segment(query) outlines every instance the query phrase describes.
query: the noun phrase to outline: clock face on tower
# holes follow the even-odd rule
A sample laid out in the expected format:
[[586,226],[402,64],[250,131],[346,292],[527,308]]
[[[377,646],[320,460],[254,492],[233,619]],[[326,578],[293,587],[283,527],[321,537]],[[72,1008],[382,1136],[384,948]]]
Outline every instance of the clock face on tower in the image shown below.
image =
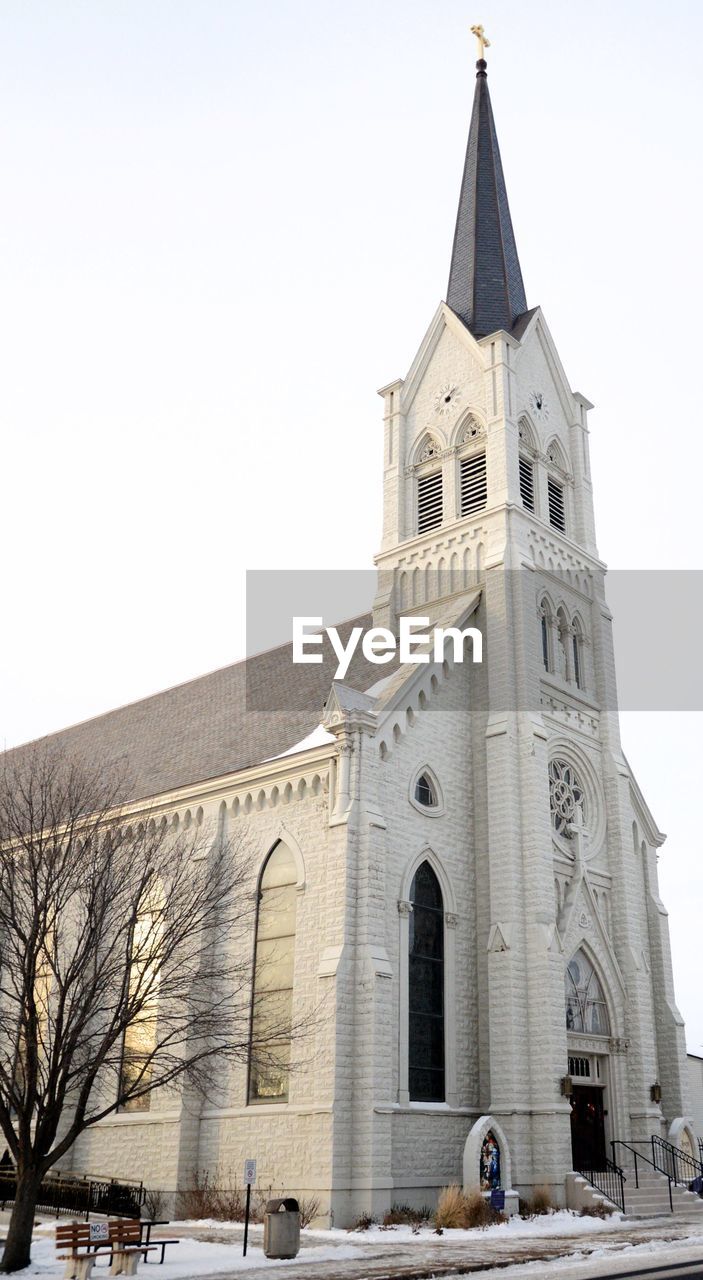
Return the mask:
[[456,409],[461,398],[461,391],[455,384],[447,383],[440,390],[436,396],[434,405],[436,413],[440,416],[445,416]]
[[549,416],[549,408],[545,395],[540,391],[534,391],[530,393],[529,402],[530,408],[534,417],[540,421],[546,421]]

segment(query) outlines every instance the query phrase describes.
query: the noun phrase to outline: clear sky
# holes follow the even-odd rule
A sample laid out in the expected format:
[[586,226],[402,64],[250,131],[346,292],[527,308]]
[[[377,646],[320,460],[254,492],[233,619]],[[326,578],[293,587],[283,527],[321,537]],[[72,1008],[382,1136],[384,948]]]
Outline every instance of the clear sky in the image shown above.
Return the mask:
[[[489,78],[529,305],[542,304],[572,385],[593,400],[592,453],[600,552],[617,568],[701,568],[701,437],[698,405],[703,7],[695,0],[558,3],[554,0],[488,0],[476,11],[457,0],[358,0],[355,5],[217,0],[4,0],[0,17],[0,157],[3,175],[0,258],[3,603],[0,738],[11,745],[232,661],[244,653],[243,596],[245,568],[367,567],[379,543],[382,422],[375,388],[405,373],[445,287],[474,78],[471,22],[482,21],[490,38]],[[703,886],[700,852],[701,715],[625,716],[624,744],[660,826],[670,834],[659,867],[670,912],[679,996],[693,1049],[703,1053],[699,934]],[[655,600],[644,627],[660,623]]]

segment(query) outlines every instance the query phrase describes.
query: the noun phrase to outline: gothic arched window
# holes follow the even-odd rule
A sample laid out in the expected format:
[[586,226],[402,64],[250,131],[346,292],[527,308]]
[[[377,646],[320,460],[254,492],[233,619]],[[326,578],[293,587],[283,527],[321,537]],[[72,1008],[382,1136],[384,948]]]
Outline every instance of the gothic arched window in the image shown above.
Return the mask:
[[575,620],[573,625],[572,636],[572,666],[573,678],[577,688],[584,689],[583,670],[583,634],[579,621]]
[[416,872],[410,890],[411,912],[409,922],[408,1008],[409,1012],[409,1096],[413,1101],[445,1101],[444,964],[444,905],[439,881],[429,862],[424,861]]
[[420,805],[430,808],[437,806],[437,796],[435,788],[431,780],[424,771],[417,780],[415,788],[415,798]]
[[249,1103],[288,1102],[288,1096],[296,918],[296,891],[297,873],[293,855],[285,843],[279,842],[269,855],[260,877],[257,916],[249,1075]]
[[606,1001],[601,983],[590,960],[581,948],[574,956],[567,967],[565,979],[565,1013],[567,1030],[591,1034],[610,1035],[610,1025]]
[[547,605],[544,601],[540,607],[539,611],[540,623],[540,633],[542,657],[543,664],[545,671],[550,672],[550,655],[549,626]]

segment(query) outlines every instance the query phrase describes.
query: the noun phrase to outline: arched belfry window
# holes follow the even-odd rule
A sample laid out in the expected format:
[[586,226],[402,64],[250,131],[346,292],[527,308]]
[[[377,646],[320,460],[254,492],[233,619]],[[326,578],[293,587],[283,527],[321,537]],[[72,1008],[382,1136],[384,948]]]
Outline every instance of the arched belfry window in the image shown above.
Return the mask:
[[411,911],[409,925],[408,1007],[409,1019],[409,1094],[411,1101],[445,1101],[444,959],[444,906],[440,884],[430,862],[424,861],[416,871],[410,890]]
[[260,878],[257,915],[249,1075],[249,1103],[288,1102],[288,1097],[296,920],[297,872],[293,853],[282,840],[274,847],[265,864]]
[[566,1027],[568,1031],[602,1035],[610,1035],[610,1024],[604,992],[600,981],[592,963],[584,950],[580,948],[568,964],[565,979],[565,1005]]

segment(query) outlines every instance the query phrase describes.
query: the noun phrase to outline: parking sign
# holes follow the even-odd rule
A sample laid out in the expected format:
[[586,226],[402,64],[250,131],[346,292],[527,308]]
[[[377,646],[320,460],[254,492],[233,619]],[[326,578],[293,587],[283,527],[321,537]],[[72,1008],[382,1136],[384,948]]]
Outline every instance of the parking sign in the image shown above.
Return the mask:
[[244,1185],[253,1185],[256,1181],[256,1159],[246,1159],[244,1165]]

